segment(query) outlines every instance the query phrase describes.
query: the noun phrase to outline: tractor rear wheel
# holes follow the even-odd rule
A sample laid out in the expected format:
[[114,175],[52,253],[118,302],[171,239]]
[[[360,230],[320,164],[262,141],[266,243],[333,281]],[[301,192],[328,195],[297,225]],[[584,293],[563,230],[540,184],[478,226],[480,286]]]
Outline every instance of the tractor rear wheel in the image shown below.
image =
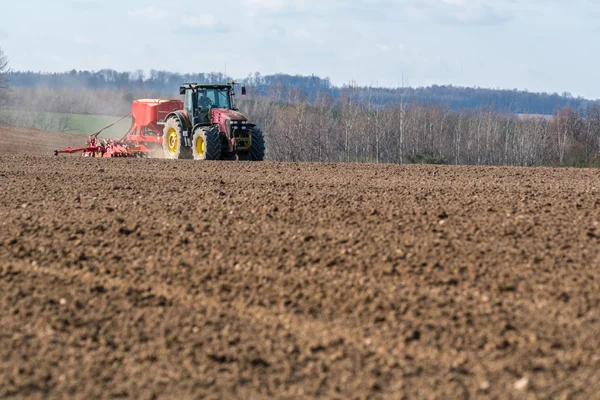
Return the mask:
[[166,157],[172,159],[182,159],[191,158],[190,149],[184,145],[183,138],[183,133],[184,129],[179,119],[171,117],[166,122],[163,131],[163,152]]
[[221,142],[219,136],[218,128],[198,127],[194,130],[192,142],[192,152],[194,160],[219,160],[221,156]]
[[265,147],[264,138],[263,134],[261,130],[257,128],[253,128],[251,136],[251,147],[249,151],[249,161],[263,161],[265,154]]

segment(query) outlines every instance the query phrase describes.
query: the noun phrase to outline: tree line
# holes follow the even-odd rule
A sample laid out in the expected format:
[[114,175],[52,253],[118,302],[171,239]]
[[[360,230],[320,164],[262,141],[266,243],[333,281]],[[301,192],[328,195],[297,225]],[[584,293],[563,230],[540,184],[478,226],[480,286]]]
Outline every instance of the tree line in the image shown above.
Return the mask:
[[[368,101],[357,101],[352,88],[347,89],[338,100],[327,94],[322,94],[312,103],[295,88],[281,87],[287,94],[289,101],[273,101],[267,96],[254,94],[247,98],[238,97],[237,105],[251,120],[259,125],[265,133],[268,159],[283,161],[419,163],[532,166],[557,166],[562,165],[591,166],[600,165],[600,105],[594,103],[583,110],[567,108],[557,110],[552,117],[538,116],[523,116],[497,111],[492,107],[476,110],[452,110],[448,107],[401,99],[393,104],[382,105]],[[55,90],[44,87],[33,89],[16,88],[12,90],[9,106],[13,111],[11,124],[46,130],[68,131],[70,114],[99,114],[119,116],[130,111],[132,99],[152,97],[152,93],[132,93],[108,90]]]
[[[299,98],[314,104],[321,95],[325,94],[338,101],[352,89],[353,100],[365,103],[369,102],[379,105],[395,104],[401,97],[406,101],[424,104],[435,104],[456,111],[474,109],[487,109],[491,107],[500,112],[550,115],[560,108],[571,108],[578,110],[584,110],[591,105],[599,103],[579,97],[575,98],[568,93],[534,93],[523,90],[509,90],[463,87],[448,85],[434,85],[426,87],[406,87],[386,88],[362,87],[350,84],[339,87],[332,84],[328,78],[284,74],[264,75],[255,73],[237,80],[253,88],[255,94],[275,102],[293,102]],[[72,71],[60,73],[45,73],[26,71],[12,71],[7,74],[7,78],[13,87],[22,88],[35,88],[41,86],[56,90],[70,89],[77,90],[84,89],[122,91],[130,93],[155,93],[161,96],[171,96],[177,94],[178,86],[185,82],[208,83],[223,83],[231,81],[231,77],[219,72],[182,74],[156,70],[152,70],[147,74],[140,70],[132,72],[121,72],[110,69],[104,69],[99,71]]]
[[284,161],[417,163],[467,165],[551,166],[600,166],[600,105],[593,105],[582,111],[567,108],[556,111],[552,118],[537,116],[520,117],[513,114],[498,112],[493,109],[457,111],[439,105],[402,102],[382,107],[356,102],[350,92],[335,103],[329,103],[326,98],[314,105],[308,103],[274,104],[267,101],[249,101],[241,104],[241,108],[263,128],[266,134],[267,152],[270,159]]

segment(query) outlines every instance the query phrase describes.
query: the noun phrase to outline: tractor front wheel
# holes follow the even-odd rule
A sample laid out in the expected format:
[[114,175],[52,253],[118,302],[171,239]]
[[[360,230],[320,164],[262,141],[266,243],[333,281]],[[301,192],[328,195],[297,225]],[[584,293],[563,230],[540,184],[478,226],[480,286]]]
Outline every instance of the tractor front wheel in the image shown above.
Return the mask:
[[169,118],[166,122],[163,131],[163,151],[166,158],[175,159],[183,159],[190,158],[190,152],[188,147],[185,147],[183,140],[183,127],[178,118]]
[[198,127],[194,130],[192,142],[192,152],[194,160],[219,160],[221,155],[221,143],[218,130],[216,128]]

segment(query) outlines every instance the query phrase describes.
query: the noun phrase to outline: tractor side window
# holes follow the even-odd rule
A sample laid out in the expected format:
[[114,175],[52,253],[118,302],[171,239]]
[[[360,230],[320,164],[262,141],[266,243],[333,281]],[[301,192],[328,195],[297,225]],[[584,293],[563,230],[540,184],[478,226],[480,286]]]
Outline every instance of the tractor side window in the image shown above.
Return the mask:
[[188,112],[191,112],[193,109],[193,91],[188,89],[187,91],[186,89],[185,100],[185,107]]
[[219,108],[230,109],[229,93],[225,90],[220,90],[218,91],[217,92],[217,103]]

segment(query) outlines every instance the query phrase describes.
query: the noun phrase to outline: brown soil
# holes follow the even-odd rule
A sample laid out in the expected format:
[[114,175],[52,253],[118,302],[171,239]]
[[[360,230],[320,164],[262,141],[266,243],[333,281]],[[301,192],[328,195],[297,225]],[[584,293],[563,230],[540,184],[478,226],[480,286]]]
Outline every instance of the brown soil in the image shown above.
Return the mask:
[[18,127],[12,127],[0,126],[0,156],[21,155],[43,155],[47,156],[52,155],[54,150],[60,149],[64,149],[68,147],[85,147],[87,135],[48,132]]
[[[206,162],[13,155],[0,157],[0,397],[61,398],[70,397],[193,398],[572,398],[593,399],[600,393],[600,174],[599,170],[420,166]],[[5,147],[23,139],[0,130],[2,154],[7,154]]]

